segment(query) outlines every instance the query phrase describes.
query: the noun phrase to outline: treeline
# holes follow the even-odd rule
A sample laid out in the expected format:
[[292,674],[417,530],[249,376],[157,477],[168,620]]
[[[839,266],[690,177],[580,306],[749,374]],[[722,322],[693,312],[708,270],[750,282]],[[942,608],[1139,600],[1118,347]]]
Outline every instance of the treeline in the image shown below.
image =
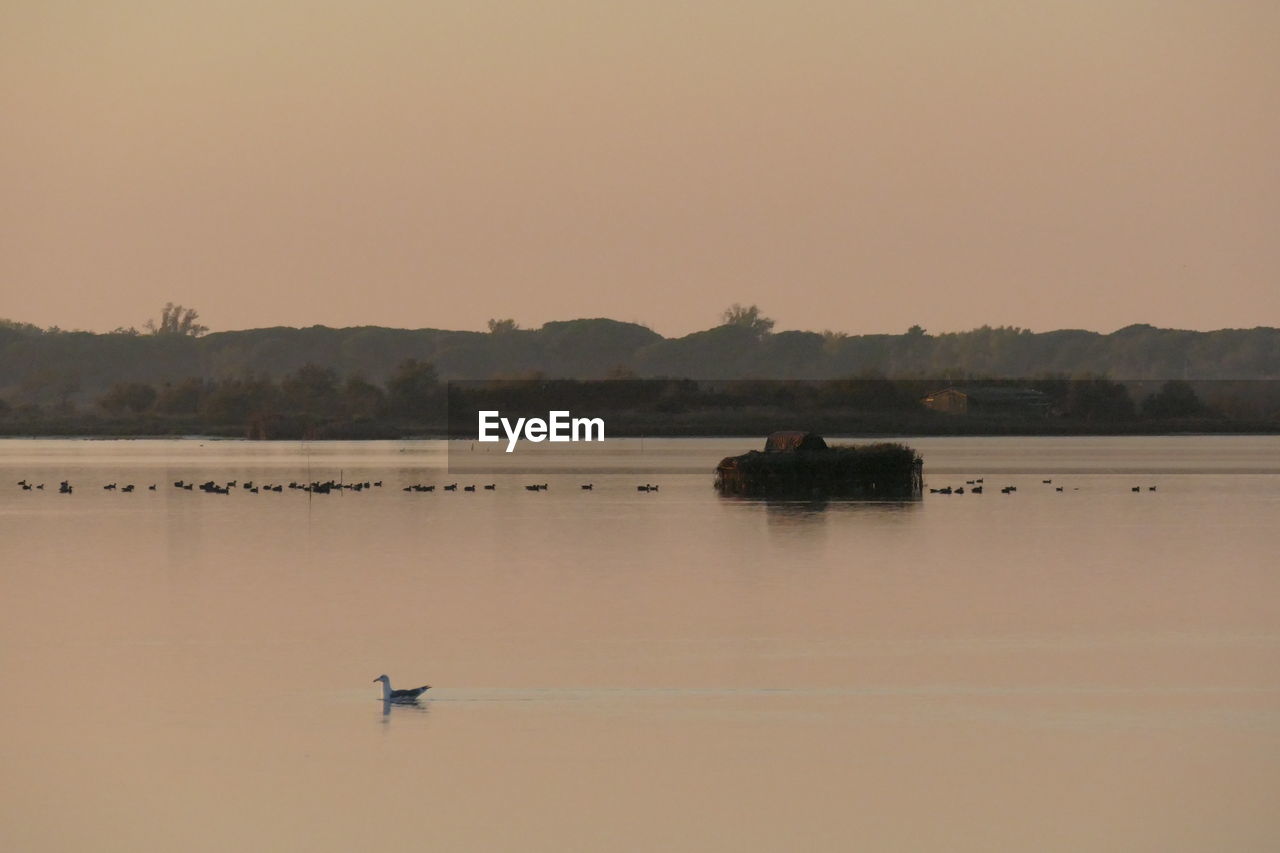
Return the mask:
[[933,379],[886,380],[861,378],[816,381],[644,379],[583,380],[519,379],[443,383],[433,365],[407,358],[379,383],[311,363],[276,378],[252,374],[217,380],[194,377],[163,383],[119,381],[89,403],[0,403],[0,435],[209,435],[263,439],[361,439],[436,436],[475,437],[478,410],[499,410],[506,417],[543,417],[553,408],[606,419],[609,435],[758,435],[782,428],[804,428],[832,434],[1070,434],[1189,431],[1273,431],[1280,428],[1280,382],[1252,381],[1225,382],[1176,380],[1120,383],[1101,377],[1072,380],[1053,378],[962,383],[957,387],[1009,387],[1040,392],[1034,407],[1015,406],[956,414],[929,409],[923,399],[939,386]]
[[961,381],[952,386],[962,389],[1004,388],[1038,392],[1035,404],[976,409],[960,415],[928,407],[924,399],[939,388],[939,380],[857,378],[804,381],[776,380],[614,380],[587,382],[566,380],[466,382],[450,384],[448,394],[449,432],[456,436],[475,435],[477,410],[499,410],[507,417],[543,417],[550,408],[605,417],[612,435],[758,435],[785,428],[811,429],[833,435],[1066,434],[1156,433],[1173,432],[1268,432],[1280,429],[1280,381],[1113,381],[1102,376],[1073,379],[1044,377],[1018,380]]
[[492,321],[489,332],[363,328],[274,328],[204,334],[183,333],[179,321],[171,333],[142,334],[130,329],[106,334],[61,331],[0,320],[0,399],[12,406],[90,405],[117,383],[143,383],[159,389],[194,378],[217,385],[253,376],[276,383],[308,364],[331,370],[339,376],[389,377],[406,359],[432,364],[441,380],[515,377],[600,378],[691,377],[701,379],[823,379],[865,377],[951,379],[974,378],[1107,376],[1116,379],[1280,379],[1280,328],[1191,332],[1134,325],[1107,335],[1074,329],[1034,334],[1026,329],[985,327],[960,333],[930,334],[916,326],[901,335],[846,335],[830,332],[772,332],[772,321],[744,310],[717,327],[676,338],[665,338],[642,326],[602,318],[553,322],[536,329],[520,329],[512,320]]
[[88,406],[62,401],[44,406],[28,402],[15,406],[0,401],[0,433],[151,435],[200,434],[260,438],[385,438],[445,431],[445,391],[433,366],[408,358],[380,385],[356,375],[341,377],[334,369],[310,363],[277,379],[254,373],[218,380],[195,377],[157,384],[135,381],[115,382]]

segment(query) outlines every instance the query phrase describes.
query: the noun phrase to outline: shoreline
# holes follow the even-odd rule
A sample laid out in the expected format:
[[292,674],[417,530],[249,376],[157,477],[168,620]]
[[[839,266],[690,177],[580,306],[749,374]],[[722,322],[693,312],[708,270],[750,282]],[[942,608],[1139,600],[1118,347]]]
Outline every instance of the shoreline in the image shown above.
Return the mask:
[[[1037,430],[1032,429],[968,430],[853,430],[825,429],[815,430],[829,437],[858,440],[876,440],[906,436],[936,438],[990,438],[1167,437],[1280,436],[1280,425],[1232,425],[1222,429],[1133,428],[1129,429],[1079,429]],[[391,435],[348,435],[340,433],[306,436],[253,437],[238,433],[144,432],[139,433],[106,431],[76,432],[41,431],[22,432],[0,430],[0,440],[61,440],[114,441],[177,440],[192,441],[228,441],[260,443],[414,441],[476,441],[474,434],[408,432]],[[725,439],[762,437],[772,430],[728,429],[720,430],[611,431],[607,439],[661,439],[666,438]]]

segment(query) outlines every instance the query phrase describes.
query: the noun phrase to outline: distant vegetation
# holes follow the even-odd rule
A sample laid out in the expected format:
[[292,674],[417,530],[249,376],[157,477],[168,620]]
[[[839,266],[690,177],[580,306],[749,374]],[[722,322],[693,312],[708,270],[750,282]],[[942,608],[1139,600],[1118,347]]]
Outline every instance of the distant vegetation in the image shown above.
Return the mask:
[[[836,332],[773,332],[774,323],[755,306],[731,306],[715,328],[668,339],[643,326],[606,319],[563,320],[524,330],[513,319],[493,319],[486,332],[381,328],[277,328],[208,333],[195,310],[170,304],[144,328],[94,334],[0,320],[0,433],[209,433],[273,437],[301,435],[402,435],[443,429],[443,381],[455,379],[798,379],[835,380],[812,388],[843,389],[839,407],[877,413],[881,431],[971,431],[981,422],[920,411],[919,397],[950,381],[1019,379],[1054,398],[1054,423],[1035,427],[1040,432],[1084,424],[1086,429],[1128,429],[1149,422],[1179,423],[1188,428],[1275,423],[1280,415],[1272,384],[1244,380],[1280,380],[1280,328],[1191,332],[1134,325],[1109,334],[1072,330],[1039,333],[1004,327],[931,335],[917,325],[900,335],[847,335]],[[654,431],[711,429],[726,418],[709,400],[667,396],[632,408],[654,414]],[[798,403],[760,399],[752,405],[784,411]],[[733,413],[733,423],[753,421],[741,404]],[[829,426],[789,421],[786,425],[831,430]],[[1141,386],[1127,380],[1156,380]]]
[[265,439],[389,438],[431,435],[475,436],[478,409],[496,409],[510,417],[540,417],[555,408],[607,419],[608,435],[764,435],[779,428],[800,427],[835,435],[1029,434],[1269,431],[1280,430],[1280,383],[1232,383],[1208,388],[1230,392],[1206,402],[1191,384],[1176,379],[1160,383],[1118,383],[1099,378],[1069,381],[1054,379],[1019,382],[1043,392],[1051,403],[1048,411],[1015,410],[957,415],[924,408],[921,398],[936,387],[936,380],[728,380],[703,382],[681,379],[590,380],[507,380],[442,384],[431,365],[407,358],[380,384],[310,363],[278,379],[253,375],[216,380],[193,378],[157,386],[139,382],[117,382],[91,404],[78,406],[69,403],[0,405],[0,435],[216,435]]

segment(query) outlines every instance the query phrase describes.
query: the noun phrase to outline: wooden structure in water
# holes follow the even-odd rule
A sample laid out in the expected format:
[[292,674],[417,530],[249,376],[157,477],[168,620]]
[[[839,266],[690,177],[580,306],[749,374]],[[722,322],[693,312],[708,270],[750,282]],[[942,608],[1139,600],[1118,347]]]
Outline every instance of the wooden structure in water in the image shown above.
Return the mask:
[[722,494],[734,496],[791,499],[841,498],[907,500],[919,498],[923,487],[923,460],[915,450],[901,443],[882,442],[855,446],[828,446],[821,436],[801,431],[787,431],[769,435],[764,452],[754,451],[723,459],[716,468],[715,486]]

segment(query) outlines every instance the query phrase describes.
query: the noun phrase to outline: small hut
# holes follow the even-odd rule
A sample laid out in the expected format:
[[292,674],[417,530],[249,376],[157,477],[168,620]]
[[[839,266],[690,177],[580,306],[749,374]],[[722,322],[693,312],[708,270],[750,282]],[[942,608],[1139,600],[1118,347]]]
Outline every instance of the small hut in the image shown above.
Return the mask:
[[1001,386],[989,387],[961,387],[951,386],[931,394],[920,400],[925,407],[939,411],[955,414],[1006,416],[1047,416],[1052,402],[1047,394],[1030,388]]
[[765,452],[782,452],[806,450],[827,450],[828,446],[823,438],[815,433],[796,430],[774,432],[767,437],[765,447]]
[[828,446],[822,437],[810,432],[788,431],[771,434],[766,441],[764,452],[754,451],[726,458],[717,466],[715,485],[723,495],[790,499],[843,498],[904,500],[918,498],[922,491],[922,459],[915,450],[903,444],[884,442],[858,446]]

